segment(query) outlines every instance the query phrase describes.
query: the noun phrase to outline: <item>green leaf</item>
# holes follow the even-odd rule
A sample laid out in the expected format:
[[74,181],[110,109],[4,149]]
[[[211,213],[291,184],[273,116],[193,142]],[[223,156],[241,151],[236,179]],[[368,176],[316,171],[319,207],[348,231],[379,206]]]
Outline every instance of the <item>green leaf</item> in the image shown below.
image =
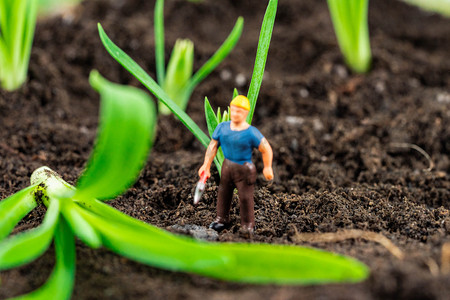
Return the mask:
[[37,206],[33,193],[36,185],[32,185],[1,201],[0,204],[0,240],[4,239],[13,229],[20,220],[24,217],[33,209]]
[[75,275],[75,242],[73,234],[64,220],[61,218],[55,231],[55,241],[56,263],[55,267],[46,283],[38,289],[28,294],[13,299],[17,300],[36,300],[59,299],[70,299],[74,285]]
[[239,93],[237,89],[235,88],[233,91],[233,95],[232,99],[233,99],[239,95]]
[[[217,120],[221,117],[218,114],[216,117],[207,97],[205,97],[205,106],[204,104],[205,115],[208,131],[211,137],[212,137],[214,131],[220,122]],[[224,159],[224,155],[222,150],[220,147],[217,152],[215,159],[214,157],[214,162],[219,173],[220,174],[221,174],[221,170]],[[220,114],[220,108],[217,113]]]
[[[194,55],[194,44],[188,39],[183,40],[178,39],[174,47],[168,64],[166,76],[164,80],[163,89],[169,96],[182,110],[186,110],[189,98],[186,98],[186,94],[184,91],[185,87],[192,75]],[[170,110],[163,104],[159,102],[160,113],[166,114],[170,114]]]
[[48,247],[52,239],[59,216],[60,208],[59,201],[50,199],[50,203],[46,214],[42,224],[38,227],[10,237],[0,242],[0,270],[3,270],[26,264],[41,255]]
[[157,80],[160,86],[163,86],[165,77],[165,52],[164,29],[164,0],[157,0],[155,4],[154,13],[154,25],[155,47],[155,54],[156,70]]
[[[207,97],[205,97],[204,108],[205,112],[205,116],[208,130],[210,136],[212,137],[214,131],[217,126],[220,122],[216,119],[220,117],[218,115],[217,117],[213,110]],[[220,113],[220,111],[217,112]]]
[[133,221],[125,221],[129,216],[120,216],[121,221],[113,222],[114,217],[110,215],[111,219],[85,211],[85,217],[101,234],[103,238],[103,243],[106,247],[119,254],[140,262],[170,270],[191,272],[220,279],[250,283],[306,284],[332,282],[356,282],[365,279],[368,274],[368,268],[363,264],[351,258],[311,248],[281,245],[257,244],[209,243],[195,240],[187,237],[175,235],[150,225],[142,224],[135,226]]
[[173,101],[151,77],[134,61],[124,52],[111,41],[104,31],[100,24],[98,24],[99,34],[103,44],[106,49],[114,59],[120,63],[124,67],[142,83],[150,91],[171,110],[174,115],[178,117],[181,122],[186,126],[202,144],[205,148],[208,146],[210,140],[188,115],[176,105]]
[[236,22],[231,32],[227,38],[221,46],[209,60],[193,75],[185,91],[190,95],[197,85],[211,73],[228,55],[233,49],[237,43],[241,35],[243,29],[243,25],[244,21],[242,17],[239,17]]
[[96,144],[85,171],[81,176],[77,184],[76,198],[91,197],[101,199],[111,199],[122,193],[133,184],[145,163],[154,138],[156,125],[156,115],[153,103],[148,95],[143,91],[133,87],[124,86],[112,83],[103,78],[98,72],[92,71],[90,77],[90,84],[101,94],[100,121],[99,130]]
[[97,232],[85,219],[80,212],[83,208],[78,205],[71,200],[73,199],[60,199],[61,205],[61,210],[64,217],[67,222],[74,233],[79,238],[91,248],[99,248],[101,245],[101,238]]
[[348,66],[355,72],[360,73],[365,73],[369,70],[372,58],[370,46],[367,15],[368,15],[368,0],[327,0],[330,13],[337,39],[342,53]]
[[17,0],[13,1],[0,1],[0,82],[3,88],[10,91],[17,89],[25,82],[27,73],[29,60],[36,22],[37,5],[35,0]]
[[247,122],[251,124],[259,92],[262,82],[271,38],[276,15],[278,0],[270,0],[267,7],[263,21],[260,34],[257,50],[254,68],[252,77],[247,96],[250,102],[251,109],[247,118]]

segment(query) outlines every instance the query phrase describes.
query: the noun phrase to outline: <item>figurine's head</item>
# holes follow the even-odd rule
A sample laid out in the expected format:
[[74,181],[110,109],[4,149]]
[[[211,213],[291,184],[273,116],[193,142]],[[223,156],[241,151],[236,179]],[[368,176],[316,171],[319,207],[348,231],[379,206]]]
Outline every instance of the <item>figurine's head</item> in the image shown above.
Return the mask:
[[231,101],[230,106],[230,117],[231,121],[235,123],[239,123],[246,120],[248,114],[250,110],[250,104],[248,98],[242,95],[238,95]]

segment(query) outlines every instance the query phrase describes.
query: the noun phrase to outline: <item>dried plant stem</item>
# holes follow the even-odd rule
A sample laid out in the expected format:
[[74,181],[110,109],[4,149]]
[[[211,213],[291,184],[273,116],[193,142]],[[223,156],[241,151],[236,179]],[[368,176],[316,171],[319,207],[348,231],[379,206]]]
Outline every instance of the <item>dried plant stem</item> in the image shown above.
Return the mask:
[[441,273],[444,274],[449,274],[450,272],[450,242],[446,242],[442,247],[441,260]]
[[363,239],[375,242],[380,244],[386,248],[391,254],[400,259],[404,259],[404,253],[387,238],[381,234],[373,232],[366,231],[353,229],[343,230],[337,232],[331,233],[297,233],[291,237],[294,242],[299,243],[305,242],[316,243],[324,243],[337,242],[349,239]]
[[408,143],[391,143],[390,146],[396,148],[413,149],[417,151],[421,154],[427,159],[429,163],[429,167],[426,169],[424,170],[428,171],[431,171],[434,167],[435,166],[429,154],[424,150],[420,147],[414,144]]

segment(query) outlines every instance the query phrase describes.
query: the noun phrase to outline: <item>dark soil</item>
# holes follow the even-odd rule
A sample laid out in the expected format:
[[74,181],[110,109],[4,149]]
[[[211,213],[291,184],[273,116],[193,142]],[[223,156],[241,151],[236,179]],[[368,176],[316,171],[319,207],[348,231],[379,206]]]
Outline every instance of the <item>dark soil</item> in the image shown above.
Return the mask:
[[[345,66],[336,42],[325,1],[280,0],[265,76],[258,102],[254,123],[268,139],[274,150],[275,181],[267,184],[259,174],[255,197],[257,226],[253,242],[294,244],[296,233],[317,233],[334,232],[344,229],[357,229],[381,233],[405,252],[405,258],[400,261],[379,244],[361,239],[329,243],[308,243],[304,244],[356,257],[370,266],[372,276],[363,283],[316,286],[258,286],[223,282],[194,275],[170,272],[139,264],[102,249],[94,251],[77,241],[77,270],[73,299],[438,299],[450,299],[450,275],[442,273],[441,251],[450,234],[450,20],[417,9],[397,1],[384,0],[371,1],[369,18],[372,49],[374,57],[372,69],[366,76],[353,75]],[[43,165],[51,167],[71,183],[75,183],[89,156],[96,134],[99,98],[88,83],[88,73],[95,68],[112,81],[139,86],[138,82],[107,54],[98,37],[96,22],[100,22],[111,38],[154,77],[153,1],[92,1],[84,2],[71,13],[42,20],[38,24],[31,58],[28,83],[14,93],[0,92],[0,200],[27,186],[33,170]],[[176,38],[191,38],[195,44],[195,69],[199,68],[216,50],[232,28],[237,17],[241,15],[245,18],[244,32],[235,50],[195,91],[186,112],[204,129],[203,100],[207,95],[214,107],[227,107],[234,87],[246,94],[252,71],[260,26],[267,1],[206,0],[199,4],[181,0],[168,0],[165,7],[167,58]],[[170,116],[160,118],[156,143],[139,181],[122,196],[110,203],[121,211],[146,222],[174,231],[172,226],[189,224],[207,226],[214,218],[218,176],[210,180],[202,204],[193,208],[192,196],[197,171],[203,160],[204,149],[180,122]],[[1,273],[0,299],[29,292],[44,283],[54,265],[54,253],[51,249],[40,258],[26,266]],[[236,202],[233,206],[233,228],[219,235],[219,241],[239,241],[239,209]],[[40,225],[45,209],[40,206],[22,221],[16,232]],[[417,145],[430,155],[435,167],[427,171],[430,162],[411,145]],[[255,153],[255,162],[260,172],[262,168],[261,156]]]

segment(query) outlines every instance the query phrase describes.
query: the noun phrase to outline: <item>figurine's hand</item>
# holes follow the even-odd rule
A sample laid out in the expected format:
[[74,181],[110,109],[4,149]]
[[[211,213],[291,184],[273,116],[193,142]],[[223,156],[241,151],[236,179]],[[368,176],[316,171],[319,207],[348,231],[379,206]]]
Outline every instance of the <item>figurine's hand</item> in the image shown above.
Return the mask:
[[210,175],[210,170],[205,164],[203,165],[202,165],[198,172],[199,177],[203,176],[202,175],[202,173],[205,173],[206,177],[206,178],[210,178],[211,174]]
[[266,180],[272,180],[274,178],[273,171],[272,167],[264,167],[263,172],[263,174]]

